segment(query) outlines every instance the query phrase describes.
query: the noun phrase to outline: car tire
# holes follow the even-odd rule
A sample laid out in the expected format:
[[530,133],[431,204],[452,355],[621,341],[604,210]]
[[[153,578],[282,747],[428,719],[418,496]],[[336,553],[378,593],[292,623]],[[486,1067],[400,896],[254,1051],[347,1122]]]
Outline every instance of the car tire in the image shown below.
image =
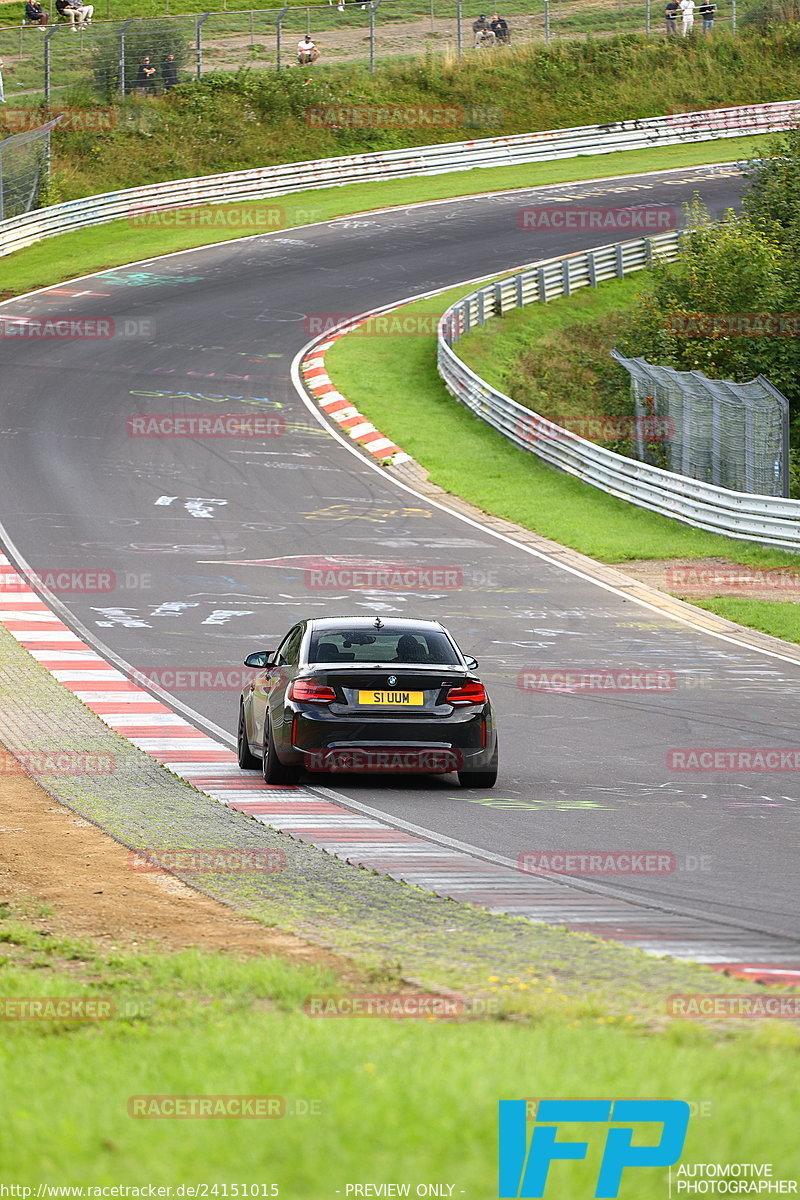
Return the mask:
[[282,764],[278,757],[270,723],[265,721],[265,732],[264,745],[261,765],[264,782],[271,785],[296,783],[301,768]]
[[243,770],[257,770],[261,766],[259,759],[250,751],[247,739],[244,707],[240,703],[237,731],[237,758],[239,768]]
[[464,788],[480,788],[489,789],[495,786],[498,774],[498,750],[495,746],[495,750],[489,765],[484,769],[458,771],[458,778],[460,786]]

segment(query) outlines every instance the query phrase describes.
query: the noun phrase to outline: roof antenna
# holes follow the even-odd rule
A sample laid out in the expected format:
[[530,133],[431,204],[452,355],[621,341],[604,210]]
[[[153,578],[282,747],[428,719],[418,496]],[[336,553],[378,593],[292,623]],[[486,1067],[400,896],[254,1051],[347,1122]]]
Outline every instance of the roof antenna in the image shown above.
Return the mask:
[[373,627],[377,630],[383,629],[384,625],[380,618],[381,617],[376,617]]

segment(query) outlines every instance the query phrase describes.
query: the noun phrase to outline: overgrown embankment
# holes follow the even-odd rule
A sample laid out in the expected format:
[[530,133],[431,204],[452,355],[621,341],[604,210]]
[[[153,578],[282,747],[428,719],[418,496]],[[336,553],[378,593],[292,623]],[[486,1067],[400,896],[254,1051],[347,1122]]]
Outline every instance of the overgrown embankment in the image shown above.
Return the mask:
[[[610,121],[681,111],[784,99],[800,95],[800,28],[790,26],[778,33],[662,40],[629,35],[522,50],[511,55],[452,60],[437,54],[380,67],[374,75],[360,67],[215,74],[156,98],[134,98],[116,111],[116,127],[102,131],[56,133],[54,140],[54,185],[49,199],[68,198],[173,178],[368,151]],[[339,114],[318,115],[320,105],[338,105]],[[83,91],[72,96],[71,103],[96,102]],[[436,110],[452,110],[437,118]]]

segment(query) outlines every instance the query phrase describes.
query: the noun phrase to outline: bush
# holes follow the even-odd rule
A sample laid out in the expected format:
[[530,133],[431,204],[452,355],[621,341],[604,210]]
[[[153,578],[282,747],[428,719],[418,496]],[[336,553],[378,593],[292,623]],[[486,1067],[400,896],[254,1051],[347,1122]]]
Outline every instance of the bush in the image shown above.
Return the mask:
[[751,9],[743,16],[740,23],[741,27],[751,27],[762,32],[766,32],[780,26],[800,23],[800,0],[766,0],[766,2]]

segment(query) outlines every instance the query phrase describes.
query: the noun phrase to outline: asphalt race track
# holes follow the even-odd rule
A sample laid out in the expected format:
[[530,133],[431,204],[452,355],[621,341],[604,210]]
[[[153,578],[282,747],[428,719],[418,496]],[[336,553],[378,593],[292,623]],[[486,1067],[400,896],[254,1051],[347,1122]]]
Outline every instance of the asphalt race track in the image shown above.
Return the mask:
[[[148,336],[67,341],[5,338],[0,345],[0,508],[9,551],[40,573],[61,569],[113,578],[112,589],[61,593],[68,619],[101,649],[146,675],[161,670],[163,685],[202,725],[235,730],[237,690],[202,686],[184,672],[238,666],[248,651],[273,646],[300,614],[393,613],[441,619],[479,661],[499,714],[502,774],[494,792],[459,791],[452,778],[332,780],[335,792],[377,811],[510,860],[526,850],[636,849],[673,853],[677,871],[615,880],[615,893],[767,933],[793,935],[799,903],[791,828],[798,800],[796,776],[784,773],[685,773],[667,768],[668,751],[684,747],[794,747],[800,666],[702,633],[544,561],[404,491],[331,437],[305,406],[289,378],[292,360],[317,329],[308,316],[354,314],[435,289],[626,236],[588,230],[520,229],[516,217],[523,204],[679,205],[697,190],[715,215],[735,204],[743,185],[734,167],[708,167],[445,202],[346,219],[184,253],[107,272],[3,305],[2,316],[113,317],[117,329],[150,323]],[[358,592],[310,587],[299,556],[347,556],[459,568],[464,586],[438,593]],[[558,694],[520,691],[516,679],[522,668],[572,666],[673,671],[678,685],[664,693]],[[285,435],[268,439],[130,436],[128,418],[142,413],[281,415]]]

